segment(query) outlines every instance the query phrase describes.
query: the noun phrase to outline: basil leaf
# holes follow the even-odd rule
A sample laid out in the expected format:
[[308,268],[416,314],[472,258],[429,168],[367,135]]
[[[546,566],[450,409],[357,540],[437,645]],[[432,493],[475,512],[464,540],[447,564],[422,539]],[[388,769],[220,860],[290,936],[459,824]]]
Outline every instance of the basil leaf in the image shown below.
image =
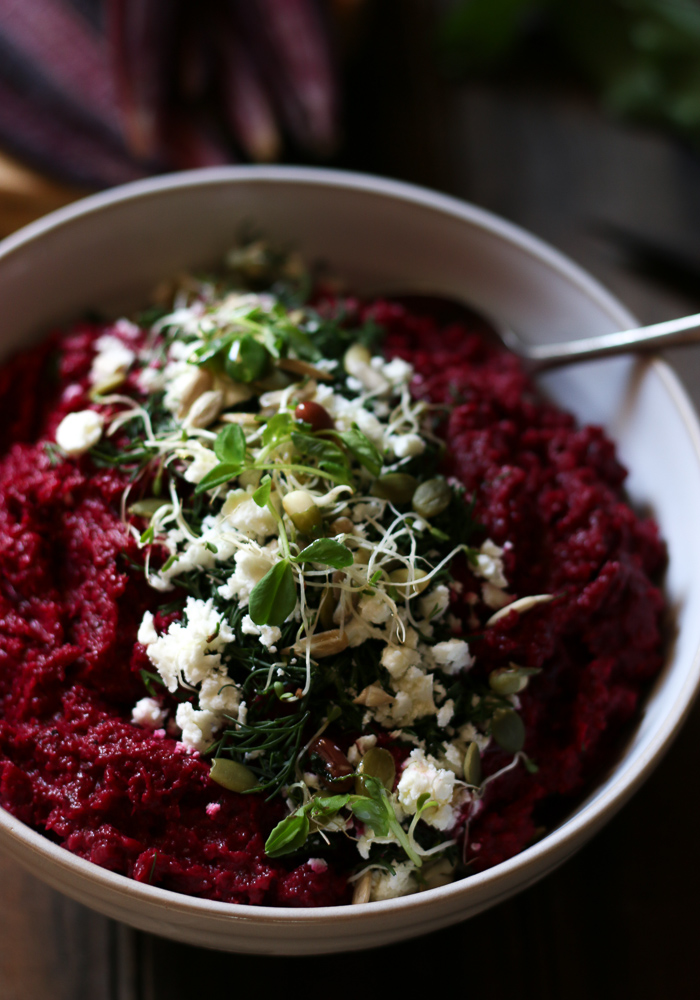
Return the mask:
[[257,340],[249,333],[238,339],[233,341],[224,362],[224,368],[227,375],[235,381],[246,383],[254,381],[263,376],[269,365],[270,355],[264,345]]
[[265,853],[270,857],[279,857],[297,850],[303,846],[309,834],[310,826],[308,817],[302,812],[297,812],[287,817],[277,824],[270,834],[264,846]]
[[262,508],[266,506],[270,497],[271,485],[271,477],[267,475],[263,477],[263,478],[259,487],[252,493],[252,498],[257,505]]
[[383,462],[382,456],[376,447],[356,426],[351,429],[344,432],[336,432],[337,436],[342,440],[348,450],[358,462],[364,466],[374,477],[380,474]]
[[249,613],[253,622],[258,625],[281,625],[296,607],[297,595],[296,586],[291,565],[287,560],[282,560],[274,565],[256,585],[251,592],[249,602]]
[[220,463],[207,473],[197,485],[194,492],[197,495],[215,487],[226,483],[240,474],[242,470],[242,464],[236,464]]
[[224,464],[237,465],[244,462],[246,449],[246,439],[241,427],[235,423],[226,427],[218,434],[214,444],[214,451],[217,458]]
[[310,562],[331,566],[336,569],[340,569],[350,566],[354,560],[353,553],[345,545],[328,538],[319,538],[302,550],[294,561],[299,563]]

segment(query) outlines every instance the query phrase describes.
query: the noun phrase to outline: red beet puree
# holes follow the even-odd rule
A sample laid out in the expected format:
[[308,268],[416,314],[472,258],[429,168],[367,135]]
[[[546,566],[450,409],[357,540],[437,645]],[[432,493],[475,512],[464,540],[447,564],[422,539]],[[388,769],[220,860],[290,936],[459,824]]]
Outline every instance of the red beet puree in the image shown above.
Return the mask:
[[[108,327],[83,323],[6,365],[0,373],[3,455],[0,466],[0,804],[23,822],[80,856],[139,881],[211,899],[250,904],[314,906],[348,902],[350,893],[342,867],[315,860],[296,866],[264,856],[264,840],[285,812],[283,801],[231,793],[209,780],[209,764],[160,730],[154,733],[129,722],[132,705],[145,694],[139,671],[151,667],[135,635],[146,610],[156,611],[164,598],[145,584],[138,547],[121,520],[119,504],[127,481],[119,470],[94,468],[89,456],[66,460],[51,444],[56,426],[68,412],[90,408],[88,376],[96,340]],[[645,686],[660,666],[661,595],[655,584],[666,557],[653,522],[638,518],[620,497],[624,474],[612,445],[598,428],[577,429],[570,417],[538,399],[514,357],[488,349],[461,323],[437,331],[434,320],[410,315],[403,306],[380,302],[357,309],[387,328],[386,349],[415,365],[414,395],[446,406],[442,428],[449,450],[446,470],[477,495],[474,515],[497,545],[507,544],[506,573],[515,593],[555,593],[547,613],[511,614],[473,640],[476,669],[485,673],[514,661],[543,668],[540,677],[519,697],[528,735],[525,750],[539,768],[535,775],[519,767],[494,783],[471,827],[467,859],[470,871],[485,868],[515,854],[561,815],[602,771],[625,724],[632,719]],[[470,579],[466,575],[461,593],[454,596],[452,613],[469,622]],[[484,754],[485,773],[496,772],[511,758],[494,745]]]

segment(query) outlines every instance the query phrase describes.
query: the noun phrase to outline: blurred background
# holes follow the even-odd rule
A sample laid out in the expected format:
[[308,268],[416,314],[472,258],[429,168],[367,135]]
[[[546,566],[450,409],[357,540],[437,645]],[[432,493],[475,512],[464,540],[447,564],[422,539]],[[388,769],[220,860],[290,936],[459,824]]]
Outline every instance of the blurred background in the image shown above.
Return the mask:
[[[617,294],[646,323],[700,310],[700,2],[687,0],[0,0],[0,235],[91,191],[156,173],[228,163],[279,162],[344,167],[413,181],[465,198],[528,228],[574,258]],[[255,990],[264,997],[288,984],[349,997],[367,989],[443,993],[456,970],[462,989],[497,1000],[693,998],[700,992],[696,953],[696,901],[700,894],[700,870],[695,861],[700,830],[694,775],[699,757],[698,708],[656,774],[613,822],[561,870],[516,898],[460,926],[380,951],[315,959],[257,959],[180,946],[115,924],[58,895],[0,857],[0,997],[4,1000],[172,1000],[202,991]],[[668,354],[695,403],[700,406],[700,350],[687,347]]]

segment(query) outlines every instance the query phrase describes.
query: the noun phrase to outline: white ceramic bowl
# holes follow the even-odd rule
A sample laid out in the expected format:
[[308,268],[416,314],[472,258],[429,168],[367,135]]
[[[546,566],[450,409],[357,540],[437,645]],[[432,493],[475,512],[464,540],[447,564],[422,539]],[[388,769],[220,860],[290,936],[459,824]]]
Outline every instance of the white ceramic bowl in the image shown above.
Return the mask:
[[[609,332],[633,323],[625,309],[592,279],[558,253],[516,227],[472,206],[417,188],[372,177],[321,170],[243,167],[200,171],[141,182],[92,197],[34,223],[0,244],[0,343],[4,353],[35,340],[52,324],[80,316],[89,307],[120,310],[138,306],[156,282],[181,270],[219,262],[244,222],[253,223],[273,240],[293,242],[309,260],[324,259],[361,292],[422,290],[461,299],[536,341]],[[665,588],[676,622],[666,667],[654,687],[635,732],[608,777],[570,817],[541,842],[499,866],[457,883],[410,897],[366,905],[306,910],[248,907],[201,900],[137,883],[88,863],[53,844],[0,809],[0,847],[55,888],[105,914],[139,928],[198,945],[242,952],[299,955],[367,948],[433,930],[477,913],[526,887],[563,862],[609,819],[647,776],[677,733],[698,686],[700,635],[700,539],[696,513],[700,497],[700,432],[687,398],[670,370],[660,362],[621,358],[569,368],[542,379],[547,392],[581,420],[603,424],[618,444],[621,458],[631,471],[627,486],[633,502],[652,511],[669,546],[670,561]]]

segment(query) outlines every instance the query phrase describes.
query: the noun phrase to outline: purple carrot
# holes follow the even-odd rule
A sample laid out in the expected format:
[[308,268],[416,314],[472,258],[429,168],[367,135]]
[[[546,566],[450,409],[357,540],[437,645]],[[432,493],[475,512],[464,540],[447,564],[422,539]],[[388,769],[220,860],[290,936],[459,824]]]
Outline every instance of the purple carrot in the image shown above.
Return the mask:
[[213,65],[215,60],[214,41],[207,30],[209,19],[198,16],[197,12],[190,5],[185,5],[180,29],[177,59],[177,70],[178,88],[180,96],[188,105],[202,100],[210,88],[213,72]]
[[36,66],[55,88],[78,107],[115,132],[119,132],[114,86],[107,62],[105,41],[67,0],[1,0],[0,5],[0,35],[19,53]]
[[317,5],[311,0],[229,0],[236,19],[244,28],[246,42],[277,103],[294,140],[321,155],[327,155],[336,145],[338,109],[337,86],[331,63],[329,39],[324,31]]
[[232,162],[232,157],[203,118],[185,108],[177,108],[169,115],[164,127],[160,154],[170,169],[190,169],[211,166],[216,166]]
[[138,159],[147,161],[155,157],[160,144],[162,127],[169,102],[172,81],[176,28],[179,15],[179,0],[107,0],[107,28],[119,105],[122,115],[123,130],[127,146]]
[[228,18],[222,18],[216,31],[220,62],[218,78],[224,112],[235,139],[249,157],[258,161],[273,161],[279,154],[281,139],[270,102],[255,67],[236,35],[235,27]]
[[76,183],[99,187],[122,183],[141,177],[144,172],[123,153],[86,130],[55,106],[48,104],[43,107],[34,103],[0,78],[0,139],[5,147],[12,150],[41,169],[49,171],[56,177]]

